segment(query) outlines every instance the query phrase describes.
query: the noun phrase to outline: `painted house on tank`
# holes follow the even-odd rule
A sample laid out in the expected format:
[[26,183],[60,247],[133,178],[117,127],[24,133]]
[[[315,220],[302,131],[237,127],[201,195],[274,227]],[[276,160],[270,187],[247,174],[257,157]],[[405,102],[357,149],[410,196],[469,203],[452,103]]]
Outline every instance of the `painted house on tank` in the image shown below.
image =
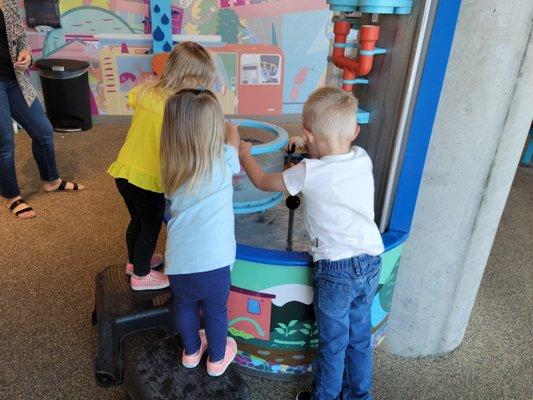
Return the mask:
[[231,332],[236,336],[268,341],[270,340],[272,301],[276,296],[271,294],[254,291],[232,286],[228,301],[228,324]]

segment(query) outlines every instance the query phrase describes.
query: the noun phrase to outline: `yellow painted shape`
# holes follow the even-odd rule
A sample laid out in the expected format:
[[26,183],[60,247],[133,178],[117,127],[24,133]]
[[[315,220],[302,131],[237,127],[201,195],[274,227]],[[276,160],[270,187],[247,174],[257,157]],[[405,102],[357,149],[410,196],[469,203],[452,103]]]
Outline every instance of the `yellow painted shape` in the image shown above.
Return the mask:
[[109,0],[92,0],[90,6],[103,8],[104,9],[109,10]]
[[60,13],[63,13],[71,9],[83,6],[83,0],[61,0],[59,3]]

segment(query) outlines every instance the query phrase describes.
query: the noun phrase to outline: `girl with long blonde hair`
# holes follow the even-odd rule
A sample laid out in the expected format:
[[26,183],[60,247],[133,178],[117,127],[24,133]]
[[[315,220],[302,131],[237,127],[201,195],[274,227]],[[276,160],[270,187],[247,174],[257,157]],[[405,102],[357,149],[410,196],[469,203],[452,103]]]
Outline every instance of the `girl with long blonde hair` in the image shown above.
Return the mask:
[[[237,349],[235,341],[227,336],[227,312],[226,305],[230,288],[230,266],[235,262],[236,248],[234,225],[232,176],[240,172],[240,165],[238,157],[239,137],[236,127],[228,123],[224,126],[223,112],[214,94],[208,90],[183,89],[169,98],[166,104],[161,141],[161,152],[162,178],[165,192],[171,203],[171,217],[167,227],[166,264],[165,273],[169,276],[171,289],[175,298],[177,320],[183,346],[182,363],[187,369],[198,366],[204,352],[208,352],[207,371],[212,377],[222,375],[235,356]],[[199,309],[203,311],[205,330],[200,330]]]
[[131,276],[131,286],[133,290],[149,290],[165,288],[169,286],[168,276],[152,269],[162,264],[162,257],[154,252],[161,227],[165,206],[160,165],[160,143],[165,103],[168,97],[182,88],[211,87],[215,80],[216,72],[214,63],[208,51],[201,46],[191,42],[184,42],[174,47],[169,55],[160,79],[147,81],[133,88],[128,94],[128,106],[134,111],[131,125],[128,134],[115,162],[111,165],[108,171],[115,179],[118,190],[123,198],[131,217],[126,233],[126,241],[128,253],[128,261],[126,265],[126,273]]

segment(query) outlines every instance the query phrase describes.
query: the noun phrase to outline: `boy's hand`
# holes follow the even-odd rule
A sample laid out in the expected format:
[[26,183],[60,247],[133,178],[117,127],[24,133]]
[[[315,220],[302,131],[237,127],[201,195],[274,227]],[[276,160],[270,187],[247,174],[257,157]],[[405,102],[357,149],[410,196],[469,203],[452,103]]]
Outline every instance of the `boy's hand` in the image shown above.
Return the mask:
[[225,122],[226,134],[226,140],[227,144],[232,146],[235,147],[238,151],[239,147],[240,137],[238,131],[238,125],[234,125],[229,119]]
[[239,152],[239,157],[240,157],[252,154],[251,153],[252,144],[249,142],[242,140],[240,141]]
[[306,150],[306,144],[305,140],[301,137],[297,136],[292,136],[294,137],[290,137],[287,145],[285,149],[286,151],[290,151],[293,145],[294,145],[297,151],[302,150]]

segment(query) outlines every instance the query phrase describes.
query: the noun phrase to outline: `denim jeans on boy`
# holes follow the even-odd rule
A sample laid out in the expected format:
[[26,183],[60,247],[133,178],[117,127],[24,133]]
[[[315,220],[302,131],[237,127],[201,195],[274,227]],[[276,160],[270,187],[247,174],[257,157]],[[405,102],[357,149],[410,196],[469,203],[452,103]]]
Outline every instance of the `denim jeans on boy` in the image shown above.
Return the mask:
[[319,331],[319,350],[313,366],[314,381],[312,400],[371,400],[372,372],[371,327],[370,311],[373,298],[378,285],[381,262],[380,256],[359,255],[361,256],[336,261],[320,260],[315,263],[313,280],[315,313]]
[[32,105],[28,107],[17,81],[6,81],[0,80],[0,193],[3,197],[10,198],[20,195],[15,168],[15,155],[14,132],[11,118],[15,119],[28,133],[32,140],[32,151],[39,170],[41,181],[52,181],[59,178],[56,165],[53,138],[53,129],[38,100],[34,101]]
[[231,275],[230,266],[225,267],[205,272],[175,275],[169,275],[170,285],[175,300],[177,327],[180,334],[183,347],[188,355],[195,354],[200,348],[200,339],[198,333],[200,326],[200,309],[202,310],[208,346],[207,351],[210,360],[215,362],[223,359],[225,354],[228,327],[227,316],[227,303],[231,282]]

